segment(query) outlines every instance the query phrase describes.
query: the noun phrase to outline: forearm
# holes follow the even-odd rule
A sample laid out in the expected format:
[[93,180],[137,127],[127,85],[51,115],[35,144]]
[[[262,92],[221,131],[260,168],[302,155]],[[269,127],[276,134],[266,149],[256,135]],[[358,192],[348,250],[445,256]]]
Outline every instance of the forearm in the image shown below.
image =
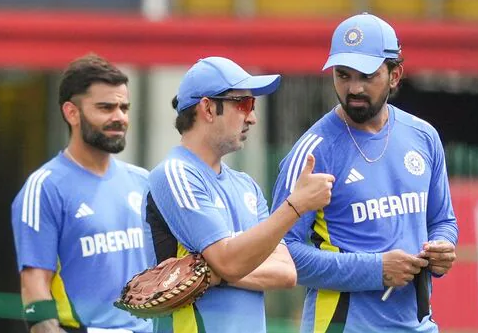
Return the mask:
[[54,273],[51,271],[35,268],[25,268],[21,273],[21,289],[22,301],[24,305],[28,304],[35,301],[46,300],[52,300],[51,289],[51,283]]
[[298,283],[305,286],[313,288],[351,292],[375,290],[383,290],[382,269],[382,254],[354,253],[344,253],[324,251],[302,243],[298,241],[293,241],[287,245],[295,263],[298,275]]
[[24,315],[29,327],[31,333],[56,333],[63,332],[59,324],[57,311],[51,293],[51,283],[54,272],[35,268],[26,268],[21,273],[21,290],[22,300],[24,307]]
[[294,275],[289,272],[283,271],[276,271],[275,266],[265,262],[256,269],[246,276],[238,281],[229,285],[239,288],[257,291],[261,291],[277,289],[293,288],[296,283],[296,279],[291,276]]
[[278,289],[293,288],[296,284],[297,276],[294,264],[287,250],[284,245],[279,245],[279,247],[284,247],[284,253],[274,253],[256,269],[246,276],[238,281],[230,284],[232,286],[245,289],[259,291]]
[[[203,254],[210,265],[219,275],[228,281],[234,283],[248,275],[266,260],[271,254],[298,217],[294,210],[286,204],[282,204],[268,219],[235,237],[219,241],[221,249],[217,252],[217,248],[206,248]],[[208,251],[216,251],[214,256]],[[219,251],[222,255],[216,255]]]
[[446,173],[443,150],[440,143],[437,148],[440,158],[436,167],[432,176],[432,180],[428,194],[427,211],[427,222],[428,240],[446,240],[455,245],[457,244],[458,236],[458,230],[456,217],[454,213],[451,199],[448,179]]
[[434,224],[429,227],[429,241],[436,240],[446,240],[450,242],[455,245],[457,244],[458,236],[458,230],[456,220],[451,220],[447,221],[444,221],[441,223]]

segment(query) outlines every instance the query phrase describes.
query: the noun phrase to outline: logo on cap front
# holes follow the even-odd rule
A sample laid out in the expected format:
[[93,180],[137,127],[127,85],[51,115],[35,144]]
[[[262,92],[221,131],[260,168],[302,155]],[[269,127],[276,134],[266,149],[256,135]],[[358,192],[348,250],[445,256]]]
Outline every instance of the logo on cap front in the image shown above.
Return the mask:
[[363,40],[363,33],[361,29],[357,27],[355,27],[347,30],[344,36],[344,41],[346,45],[351,46],[356,46],[360,44]]

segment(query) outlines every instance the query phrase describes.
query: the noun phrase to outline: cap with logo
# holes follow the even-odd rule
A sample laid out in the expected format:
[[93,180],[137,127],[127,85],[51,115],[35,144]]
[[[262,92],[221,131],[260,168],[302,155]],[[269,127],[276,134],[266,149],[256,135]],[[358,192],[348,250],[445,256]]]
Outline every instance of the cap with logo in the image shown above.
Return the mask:
[[264,75],[252,76],[230,59],[219,57],[208,57],[199,60],[187,71],[180,84],[177,96],[178,102],[177,109],[178,113],[200,101],[200,97],[214,96],[222,93],[230,89],[245,90],[250,90],[253,96],[266,95],[272,93],[279,87],[281,75]]
[[329,56],[327,61],[322,70],[338,65],[349,67],[366,74],[370,74],[376,71],[386,58],[390,58],[395,59],[399,57],[400,51],[400,46],[394,29],[385,21],[373,15],[367,13],[363,13],[349,18],[339,24],[333,34]]

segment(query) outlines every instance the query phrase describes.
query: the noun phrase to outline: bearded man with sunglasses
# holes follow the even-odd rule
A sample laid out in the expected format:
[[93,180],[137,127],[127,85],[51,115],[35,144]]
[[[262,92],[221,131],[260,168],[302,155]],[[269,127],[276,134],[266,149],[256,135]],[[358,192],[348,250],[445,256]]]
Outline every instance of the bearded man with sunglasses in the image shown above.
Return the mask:
[[171,317],[155,319],[155,332],[223,333],[266,332],[264,301],[264,290],[278,288],[292,288],[296,282],[295,268],[285,245],[280,243],[286,232],[304,212],[323,207],[328,204],[334,178],[326,174],[312,174],[314,159],[310,157],[297,183],[296,189],[274,215],[269,216],[267,203],[259,187],[251,177],[244,173],[233,170],[220,160],[223,156],[242,148],[251,128],[257,121],[254,109],[254,96],[270,94],[279,87],[280,75],[252,76],[231,60],[220,57],[209,57],[200,60],[186,73],[180,85],[175,105],[178,113],[175,126],[181,134],[181,145],[172,149],[167,158],[152,171],[149,178],[149,191],[145,197],[146,221],[150,224],[158,263],[172,257],[182,257],[189,253],[201,253],[213,271],[213,286],[194,304],[173,313]]
[[278,209],[293,190],[300,167],[306,159],[306,152],[313,153],[318,162],[315,171],[332,173],[336,178],[331,203],[324,209],[304,214],[285,239],[297,268],[299,283],[307,287],[307,294],[303,313],[301,333],[343,332],[347,333],[414,332],[439,332],[432,318],[429,303],[431,291],[431,275],[439,276],[448,272],[455,259],[455,245],[457,241],[457,225],[451,202],[443,148],[437,131],[428,123],[387,103],[390,93],[397,89],[403,70],[399,43],[393,27],[378,17],[364,13],[347,19],[338,26],[333,34],[330,54],[324,69],[333,67],[333,80],[339,104],[305,132],[282,162],[274,193],[273,210]]

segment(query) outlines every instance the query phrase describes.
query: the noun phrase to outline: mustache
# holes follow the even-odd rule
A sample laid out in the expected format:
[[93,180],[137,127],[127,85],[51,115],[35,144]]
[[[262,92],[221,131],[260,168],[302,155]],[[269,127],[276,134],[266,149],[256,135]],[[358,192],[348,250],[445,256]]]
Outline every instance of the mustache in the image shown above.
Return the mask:
[[361,94],[357,95],[353,94],[349,94],[346,96],[346,100],[347,104],[349,103],[351,99],[357,100],[361,100],[366,102],[370,104],[370,98],[368,96]]
[[103,130],[123,131],[126,131],[128,126],[118,121],[115,121],[103,127]]

